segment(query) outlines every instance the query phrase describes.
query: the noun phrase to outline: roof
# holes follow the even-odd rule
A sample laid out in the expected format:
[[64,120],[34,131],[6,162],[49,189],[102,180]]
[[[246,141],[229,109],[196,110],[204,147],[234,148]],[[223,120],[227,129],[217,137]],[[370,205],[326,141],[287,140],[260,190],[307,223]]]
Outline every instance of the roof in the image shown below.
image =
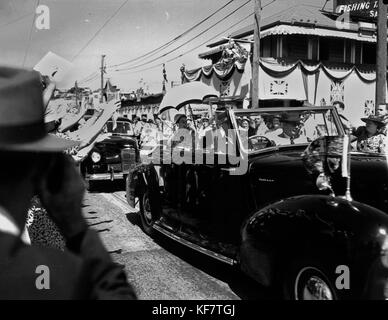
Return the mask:
[[[265,31],[266,30],[277,25],[290,25],[314,28],[320,28],[334,30],[338,30],[336,24],[336,20],[329,18],[319,7],[305,4],[300,4],[298,5],[290,6],[272,15],[265,17],[265,13],[263,10],[263,17],[261,21],[261,31]],[[251,24],[234,32],[229,35],[230,38],[242,38],[248,36],[253,35],[254,25]],[[348,32],[358,32],[359,27],[357,23],[350,23]],[[224,43],[228,40],[222,40],[211,44],[207,47],[214,47]],[[261,38],[264,33],[261,32]]]
[[108,79],[106,82],[104,89],[104,91],[113,92],[114,92],[118,91],[117,86],[113,86],[110,80]]

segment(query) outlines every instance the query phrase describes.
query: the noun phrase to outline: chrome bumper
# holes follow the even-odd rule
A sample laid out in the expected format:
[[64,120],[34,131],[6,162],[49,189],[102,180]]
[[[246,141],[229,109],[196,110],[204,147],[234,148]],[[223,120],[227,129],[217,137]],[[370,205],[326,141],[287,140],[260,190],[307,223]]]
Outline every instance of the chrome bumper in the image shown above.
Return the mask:
[[110,180],[112,181],[125,178],[123,173],[100,173],[98,174],[91,174],[86,175],[86,180],[98,181],[106,180]]

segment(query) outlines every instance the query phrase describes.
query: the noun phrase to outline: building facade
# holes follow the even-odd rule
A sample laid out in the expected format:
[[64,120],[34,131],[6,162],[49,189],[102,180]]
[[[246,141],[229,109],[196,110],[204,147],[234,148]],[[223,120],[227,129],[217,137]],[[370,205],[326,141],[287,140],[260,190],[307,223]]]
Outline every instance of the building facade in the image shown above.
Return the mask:
[[[314,105],[328,105],[338,100],[345,103],[345,114],[354,124],[360,124],[360,118],[368,115],[374,112],[376,72],[376,27],[374,15],[374,1],[338,0],[330,10],[303,4],[290,6],[262,20],[261,31],[261,58],[259,74],[259,106],[301,105],[304,101]],[[253,24],[229,35],[230,41],[224,39],[209,45],[209,50],[199,55],[201,59],[209,60],[211,64],[207,67],[182,71],[185,81],[202,81],[215,87],[223,95],[240,95],[245,97],[245,107],[248,107],[251,81],[251,57],[253,38]],[[369,11],[365,11],[365,2],[369,3]]]

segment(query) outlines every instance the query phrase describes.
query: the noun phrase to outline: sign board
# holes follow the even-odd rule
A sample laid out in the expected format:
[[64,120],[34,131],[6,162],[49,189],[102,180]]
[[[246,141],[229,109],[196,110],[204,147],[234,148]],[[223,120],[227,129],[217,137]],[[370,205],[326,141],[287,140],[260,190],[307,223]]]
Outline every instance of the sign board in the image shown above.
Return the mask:
[[378,0],[337,0],[337,5],[334,12],[342,14],[348,12],[352,16],[356,16],[369,19],[376,19],[378,14]]
[[367,19],[376,19],[378,14],[378,0],[337,0],[337,5],[335,9],[336,12],[341,14],[346,13],[350,13],[351,16],[356,16]]

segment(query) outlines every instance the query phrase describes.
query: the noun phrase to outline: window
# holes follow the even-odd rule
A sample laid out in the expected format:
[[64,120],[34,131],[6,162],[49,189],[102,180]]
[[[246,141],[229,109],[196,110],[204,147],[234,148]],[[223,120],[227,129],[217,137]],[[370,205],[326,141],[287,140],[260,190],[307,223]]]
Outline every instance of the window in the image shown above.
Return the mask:
[[288,36],[283,38],[283,57],[287,58],[296,59],[304,59],[304,60],[308,59],[308,48],[309,44],[308,37],[307,37],[303,35],[291,35],[293,36]]
[[376,64],[376,45],[372,43],[364,43],[363,46],[363,53],[362,55],[364,64]]
[[328,38],[321,37],[320,40],[320,60],[323,61],[327,61],[340,63],[344,62],[344,39]]
[[358,41],[355,44],[355,63],[357,64],[361,64],[362,62],[362,42]]
[[262,39],[261,40],[261,48],[260,46],[261,52],[261,56],[264,57],[268,57],[277,58],[277,37],[271,36],[269,36]]

